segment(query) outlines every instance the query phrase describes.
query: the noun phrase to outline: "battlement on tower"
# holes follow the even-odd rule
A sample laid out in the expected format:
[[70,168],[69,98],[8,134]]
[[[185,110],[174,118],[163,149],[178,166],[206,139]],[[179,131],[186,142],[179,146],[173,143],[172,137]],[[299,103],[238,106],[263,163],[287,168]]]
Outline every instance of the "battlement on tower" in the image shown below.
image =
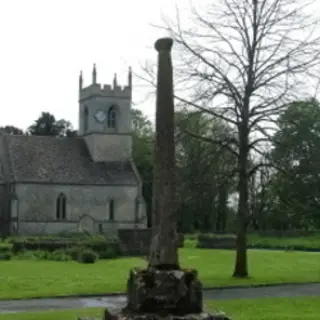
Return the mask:
[[114,97],[118,98],[131,99],[132,93],[132,74],[131,67],[129,68],[128,77],[128,85],[124,86],[118,85],[117,76],[118,75],[114,74],[113,85],[97,83],[97,74],[96,65],[94,64],[92,72],[92,83],[88,86],[83,88],[83,79],[82,72],[80,73],[79,82],[79,101],[84,100],[93,96],[108,97]]
[[113,85],[95,83],[81,89],[79,93],[79,97],[80,101],[93,96],[114,97],[131,99],[132,89],[130,86],[118,86],[120,85],[112,86]]

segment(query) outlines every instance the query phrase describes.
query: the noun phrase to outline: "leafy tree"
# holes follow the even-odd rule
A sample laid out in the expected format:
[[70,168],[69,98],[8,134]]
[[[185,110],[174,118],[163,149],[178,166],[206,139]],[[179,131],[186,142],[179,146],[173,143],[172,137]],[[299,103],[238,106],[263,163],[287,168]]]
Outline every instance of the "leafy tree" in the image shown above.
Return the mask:
[[6,125],[8,126],[0,127],[0,132],[1,132],[13,135],[22,135],[24,134],[23,130],[14,126]]
[[55,126],[57,127],[58,134],[59,136],[74,137],[77,135],[77,131],[73,129],[72,123],[63,119],[61,119],[55,122]]
[[58,136],[74,136],[76,135],[76,131],[74,131],[70,122],[63,119],[57,120],[56,120],[55,116],[51,114],[48,112],[42,112],[38,119],[28,128],[29,133],[32,135]]
[[298,101],[291,103],[283,114],[277,121],[279,129],[275,136],[275,145],[271,155],[276,167],[278,170],[271,181],[270,188],[270,193],[273,198],[273,202],[277,204],[271,212],[272,216],[279,218],[281,217],[282,224],[278,223],[272,226],[276,228],[301,228],[320,227],[320,178],[317,173],[320,169],[320,105],[318,101],[312,99],[305,101]]
[[214,123],[207,121],[207,116],[199,112],[178,112],[176,115],[176,146],[178,185],[178,195],[180,206],[180,226],[183,231],[187,232],[191,232],[195,230],[204,232],[213,231],[225,231],[227,220],[227,205],[229,193],[234,189],[234,158],[231,153],[217,145],[200,140],[187,132],[199,135],[210,137],[226,135],[230,134],[225,126],[218,120]]
[[270,217],[270,213],[274,205],[274,201],[273,197],[270,192],[270,184],[273,178],[274,169],[270,167],[269,163],[266,159],[265,165],[261,165],[255,172],[252,176],[250,180],[249,189],[249,200],[250,214],[251,218],[250,225],[254,230],[263,230],[270,229],[271,225]]
[[[212,123],[206,121],[205,117],[199,113],[185,112],[177,112],[175,116],[177,177],[177,197],[179,212],[179,230],[184,232],[201,231],[224,231],[226,227],[228,209],[227,203],[230,192],[235,192],[235,181],[233,175],[235,158],[228,151],[214,144],[199,140],[189,135],[186,131],[192,128],[193,132],[205,134],[209,136],[221,134],[229,134],[229,130],[222,125],[218,125],[219,121],[212,128]],[[143,180],[143,194],[147,204],[149,226],[151,226],[153,163],[154,129],[151,122],[140,110],[132,109],[133,131],[133,157]]]
[[28,131],[29,131],[31,135],[45,135],[56,136],[58,132],[57,128],[55,125],[56,121],[55,116],[47,112],[42,112],[40,116],[37,120],[35,120],[34,124],[29,127]]
[[143,181],[143,195],[147,205],[147,214],[149,227],[151,224],[152,197],[153,165],[153,153],[154,133],[151,122],[147,118],[140,110],[136,109],[132,109],[133,137],[133,158]]
[[233,277],[248,277],[247,248],[247,229],[250,221],[249,194],[249,184],[251,177],[260,166],[260,163],[253,167],[249,165],[253,151],[263,154],[262,143],[270,140],[270,131],[267,122],[274,121],[284,108],[285,104],[308,88],[303,84],[311,85],[305,78],[315,76],[320,60],[320,38],[314,31],[315,22],[311,15],[306,16],[306,2],[295,0],[215,0],[201,11],[193,7],[192,14],[195,24],[189,20],[187,26],[183,26],[179,14],[176,25],[168,21],[165,27],[171,34],[175,41],[176,52],[179,57],[178,64],[174,66],[177,79],[176,98],[180,105],[200,110],[213,119],[219,118],[229,124],[236,133],[236,137],[225,140],[212,138],[211,142],[224,147],[234,154],[237,159],[237,169],[239,198],[237,212],[237,242],[236,258]]

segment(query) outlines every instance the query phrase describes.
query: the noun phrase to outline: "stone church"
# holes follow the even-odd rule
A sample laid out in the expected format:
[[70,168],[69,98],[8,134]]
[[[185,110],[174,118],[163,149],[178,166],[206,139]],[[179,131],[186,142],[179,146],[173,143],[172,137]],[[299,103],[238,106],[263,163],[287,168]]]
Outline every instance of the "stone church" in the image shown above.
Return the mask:
[[63,232],[74,232],[86,230],[91,233],[112,233],[120,229],[144,228],[146,225],[145,202],[142,196],[142,182],[132,158],[132,129],[131,110],[132,80],[131,69],[128,75],[128,84],[123,87],[117,84],[116,74],[112,86],[97,84],[97,73],[95,65],[92,72],[92,83],[84,88],[82,74],[79,79],[79,129],[77,137],[25,136],[4,134],[0,136],[0,184],[1,234],[53,234]]

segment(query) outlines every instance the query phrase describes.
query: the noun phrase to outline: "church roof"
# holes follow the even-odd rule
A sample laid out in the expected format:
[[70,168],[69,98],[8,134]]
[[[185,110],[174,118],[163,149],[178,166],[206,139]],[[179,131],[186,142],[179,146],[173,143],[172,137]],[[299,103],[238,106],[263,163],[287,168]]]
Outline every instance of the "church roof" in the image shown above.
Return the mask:
[[82,138],[59,138],[47,136],[31,136],[9,135],[2,135],[0,139],[3,139],[3,144],[2,161],[7,161],[7,167],[10,172],[11,180],[18,182],[65,184],[100,185],[137,185],[137,178],[130,162],[115,162],[97,163],[93,162],[87,149],[85,142]]

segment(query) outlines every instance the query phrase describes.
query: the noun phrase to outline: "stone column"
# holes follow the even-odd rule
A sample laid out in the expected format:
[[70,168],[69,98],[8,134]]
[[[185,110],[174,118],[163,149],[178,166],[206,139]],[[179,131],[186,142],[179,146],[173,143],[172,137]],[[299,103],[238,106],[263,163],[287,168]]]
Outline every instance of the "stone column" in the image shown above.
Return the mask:
[[156,135],[154,155],[153,208],[153,216],[154,230],[152,243],[150,248],[149,263],[149,267],[168,270],[173,269],[179,269],[176,227],[177,219],[176,212],[175,189],[175,154],[174,131],[174,107],[173,84],[173,72],[171,54],[173,42],[171,38],[163,38],[156,41],[155,48],[158,52],[158,68],[157,81],[156,104]]
[[156,114],[156,138],[154,164],[154,215],[157,224],[151,245],[148,269],[132,268],[127,283],[127,306],[115,315],[111,315],[106,309],[103,320],[160,320],[164,319],[189,320],[231,320],[225,314],[218,312],[210,314],[203,311],[203,305],[202,286],[199,280],[197,271],[193,269],[181,269],[178,260],[176,229],[177,218],[176,214],[175,193],[174,129],[173,76],[171,57],[172,39],[168,38],[162,38],[155,42],[155,47],[158,52],[158,72]]

